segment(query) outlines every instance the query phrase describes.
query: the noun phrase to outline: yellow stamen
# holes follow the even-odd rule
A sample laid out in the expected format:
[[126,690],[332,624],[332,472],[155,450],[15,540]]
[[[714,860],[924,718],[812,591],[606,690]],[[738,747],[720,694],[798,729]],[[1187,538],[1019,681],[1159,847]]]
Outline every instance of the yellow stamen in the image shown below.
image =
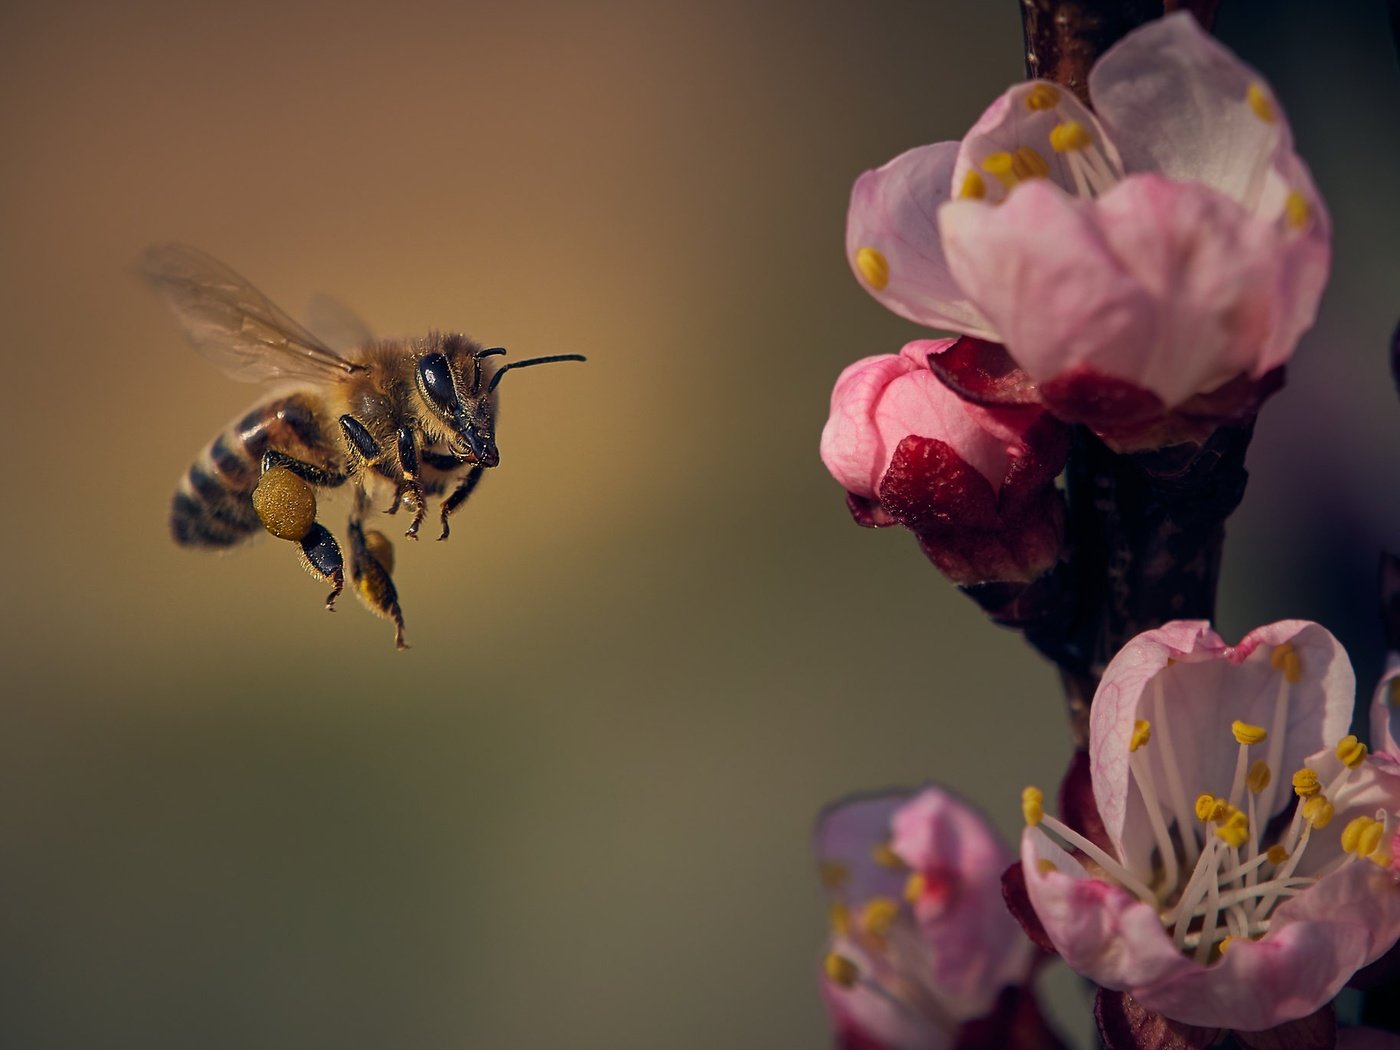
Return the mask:
[[829,911],[829,918],[831,929],[836,935],[844,937],[850,933],[851,924],[849,908],[843,903],[838,902],[832,904]]
[[904,888],[904,899],[911,904],[915,904],[924,894],[927,884],[924,875],[918,872],[914,872],[909,876]]
[[861,247],[856,254],[856,265],[866,283],[877,291],[883,290],[889,283],[889,265],[884,255],[873,247]]
[[1305,799],[1301,806],[1301,811],[1304,819],[1315,829],[1319,830],[1326,827],[1332,820],[1335,815],[1335,810],[1331,802],[1323,795],[1319,793]]
[[1290,854],[1282,845],[1275,844],[1266,851],[1266,856],[1269,862],[1275,865],[1281,864],[1289,858]]
[[1247,746],[1257,744],[1267,739],[1267,730],[1262,727],[1237,720],[1232,723],[1232,732],[1238,744]]
[[1276,122],[1276,116],[1272,102],[1260,83],[1254,82],[1248,86],[1246,97],[1247,104],[1256,117],[1263,122],[1271,124]]
[[1285,642],[1276,647],[1273,651],[1270,658],[1272,667],[1283,672],[1286,680],[1289,684],[1296,684],[1301,678],[1301,662],[1295,647],[1292,642]]
[[898,870],[907,867],[888,842],[882,842],[873,847],[871,853],[872,859],[878,866],[892,870]]
[[1400,677],[1396,677],[1389,682],[1389,701],[1391,706],[1400,707]]
[[1224,955],[1229,945],[1235,938],[1231,936],[1227,936],[1218,944],[1218,950],[1220,955]]
[[1205,793],[1198,796],[1195,802],[1194,809],[1196,815],[1203,823],[1221,819],[1225,815],[1226,807],[1224,801],[1209,794]]
[[1354,769],[1363,763],[1369,750],[1353,735],[1349,735],[1341,740],[1336,747],[1336,756],[1346,767]]
[[859,969],[853,961],[846,957],[835,952],[829,952],[826,957],[824,965],[826,976],[833,982],[845,988],[853,987],[859,976]]
[[847,881],[849,877],[849,870],[845,865],[834,861],[822,861],[819,866],[819,878],[824,888],[828,890],[836,890],[841,888]]
[[1317,795],[1321,789],[1317,773],[1310,768],[1302,768],[1295,772],[1292,777],[1293,788],[1297,796],[1305,799]]
[[1285,218],[1289,227],[1295,230],[1303,230],[1309,223],[1312,216],[1312,207],[1308,200],[1300,193],[1292,190],[1288,195],[1285,202]]
[[1242,847],[1249,839],[1249,825],[1247,816],[1239,810],[1233,810],[1223,823],[1219,824],[1216,829],[1216,834],[1230,846],[1237,849]]
[[1261,794],[1268,786],[1271,781],[1271,770],[1265,760],[1259,759],[1252,764],[1247,774],[1246,781],[1249,791],[1256,795]]
[[1087,149],[1093,145],[1093,139],[1090,133],[1083,125],[1076,121],[1069,121],[1058,125],[1051,130],[1049,138],[1051,147],[1057,152],[1061,153]]
[[1058,870],[1054,862],[1047,858],[1040,858],[1036,864],[1036,870],[1042,877],[1050,873]]
[[1393,858],[1384,849],[1378,849],[1368,855],[1367,859],[1377,866],[1384,869],[1390,869],[1393,865]]
[[1362,815],[1354,818],[1345,826],[1340,837],[1341,846],[1345,852],[1363,857],[1375,852],[1380,845],[1385,825],[1369,816]]
[[976,170],[970,169],[964,175],[959,197],[966,199],[983,199],[986,195],[986,185],[980,174]]
[[862,909],[858,921],[859,930],[866,935],[877,939],[882,938],[889,932],[899,912],[899,903],[893,899],[886,897],[876,897],[867,902]]
[[1058,89],[1047,82],[1039,82],[1033,85],[1025,97],[1025,102],[1028,109],[1037,112],[1053,109],[1058,103],[1061,97]]
[[1151,737],[1151,728],[1149,720],[1136,720],[1129,744],[1130,752],[1134,752],[1149,742]]
[[1028,826],[1035,826],[1040,823],[1044,815],[1043,804],[1044,800],[1043,791],[1033,786],[1028,786],[1023,791],[1021,796],[1023,817]]
[[998,179],[1005,188],[1009,189],[1015,186],[1019,180],[1015,172],[1015,161],[1011,153],[998,151],[990,154],[983,159],[981,166],[984,171]]
[[1046,177],[1049,173],[1049,164],[1041,154],[1029,146],[1020,146],[1014,151],[1015,171],[1019,178],[1024,179]]

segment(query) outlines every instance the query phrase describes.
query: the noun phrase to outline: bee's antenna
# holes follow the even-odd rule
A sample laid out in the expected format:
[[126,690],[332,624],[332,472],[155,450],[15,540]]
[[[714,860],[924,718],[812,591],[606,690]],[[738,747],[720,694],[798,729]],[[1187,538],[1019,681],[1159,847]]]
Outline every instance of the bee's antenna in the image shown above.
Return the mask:
[[509,363],[501,367],[493,376],[488,389],[488,393],[494,390],[506,373],[512,369],[561,361],[587,361],[583,355],[575,354],[562,354],[529,359]]
[[481,360],[486,357],[504,355],[508,351],[503,347],[479,349],[472,354],[474,362],[474,373],[471,392],[474,397],[479,393],[481,373]]

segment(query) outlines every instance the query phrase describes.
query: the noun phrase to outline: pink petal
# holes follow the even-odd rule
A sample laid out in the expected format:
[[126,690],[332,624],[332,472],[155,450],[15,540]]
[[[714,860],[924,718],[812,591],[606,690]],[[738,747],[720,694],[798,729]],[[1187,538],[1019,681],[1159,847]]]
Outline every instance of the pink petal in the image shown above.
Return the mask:
[[[866,172],[854,183],[847,222],[846,247],[848,259],[860,283],[885,306],[906,318],[931,327],[996,339],[985,318],[971,305],[948,271],[936,219],[938,206],[951,196],[952,169],[960,146],[954,141],[912,149],[878,169]],[[887,283],[878,288],[869,281],[857,260],[863,248],[878,252],[887,266]]]
[[[907,792],[895,791],[847,798],[826,807],[819,816],[814,837],[814,848],[825,877],[830,879],[827,889],[833,898],[848,904],[863,903],[875,897],[889,897],[900,899],[908,873],[878,865],[874,858],[876,847],[889,844],[892,834],[891,819],[908,798]],[[838,867],[843,877],[835,877]]]
[[1034,949],[1002,902],[1002,874],[1015,857],[979,811],[935,786],[922,791],[899,810],[894,818],[893,850],[914,870],[924,875],[927,888],[914,907],[922,935],[932,949],[932,982],[943,992],[950,1011],[959,1021],[981,1016],[991,1010],[1002,987],[1026,980]]
[[[1202,182],[1252,208],[1260,190],[1256,181],[1279,147],[1291,148],[1291,135],[1280,104],[1261,77],[1205,32],[1189,14],[1178,13],[1147,24],[1126,36],[1100,58],[1089,75],[1089,90],[1095,109],[1117,145],[1129,172],[1157,172],[1174,179]],[[1247,101],[1251,85],[1273,113],[1273,123],[1261,119]]]
[[1400,653],[1390,653],[1387,658],[1386,670],[1373,696],[1370,714],[1370,729],[1372,749],[1400,761]]

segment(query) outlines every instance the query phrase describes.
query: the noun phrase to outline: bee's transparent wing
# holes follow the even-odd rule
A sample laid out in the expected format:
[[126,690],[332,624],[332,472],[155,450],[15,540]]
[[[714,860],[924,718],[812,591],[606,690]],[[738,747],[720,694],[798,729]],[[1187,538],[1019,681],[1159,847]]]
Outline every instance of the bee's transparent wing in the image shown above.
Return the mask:
[[346,360],[287,315],[241,276],[210,256],[194,248],[176,243],[151,247],[142,259],[141,272],[169,305],[197,350],[234,378],[247,382],[282,378],[340,380],[363,367]]
[[376,338],[371,328],[353,311],[338,299],[324,293],[317,293],[310,301],[306,314],[307,328],[322,339],[327,345],[340,353],[373,344]]

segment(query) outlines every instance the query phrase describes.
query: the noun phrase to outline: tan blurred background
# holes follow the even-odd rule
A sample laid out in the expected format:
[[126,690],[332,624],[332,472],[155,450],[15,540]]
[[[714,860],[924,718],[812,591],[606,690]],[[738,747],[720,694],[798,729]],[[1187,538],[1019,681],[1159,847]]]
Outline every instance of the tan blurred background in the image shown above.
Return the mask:
[[[827,1041],[813,980],[824,916],[806,848],[812,814],[842,792],[934,777],[958,786],[1013,833],[1019,787],[1057,779],[1064,738],[1052,673],[943,584],[905,535],[858,531],[815,455],[831,380],[846,362],[918,334],[868,299],[849,276],[840,247],[852,177],[913,144],[958,136],[1021,68],[1016,4],[922,2],[261,4],[221,8],[143,0],[121,5],[7,4],[0,16],[0,313],[8,329],[0,387],[7,458],[0,809],[0,1047],[801,1048]],[[410,653],[348,596],[332,616],[287,547],[266,540],[224,557],[175,549],[164,525],[172,485],[207,439],[258,395],[198,359],[129,269],[149,241],[189,241],[228,261],[294,313],[318,290],[337,294],[387,335],[457,327],[521,355],[583,351],[590,363],[524,372],[504,386],[503,467],[485,479],[448,544],[397,542]],[[1338,222],[1336,277],[1321,321],[1261,424],[1248,503],[1234,525],[1221,610],[1226,634],[1291,614],[1327,619],[1355,649],[1365,682],[1379,660],[1369,584],[1377,546],[1400,545],[1396,406],[1384,352],[1399,302],[1396,79],[1382,4],[1227,3],[1220,33],[1273,79]]]

